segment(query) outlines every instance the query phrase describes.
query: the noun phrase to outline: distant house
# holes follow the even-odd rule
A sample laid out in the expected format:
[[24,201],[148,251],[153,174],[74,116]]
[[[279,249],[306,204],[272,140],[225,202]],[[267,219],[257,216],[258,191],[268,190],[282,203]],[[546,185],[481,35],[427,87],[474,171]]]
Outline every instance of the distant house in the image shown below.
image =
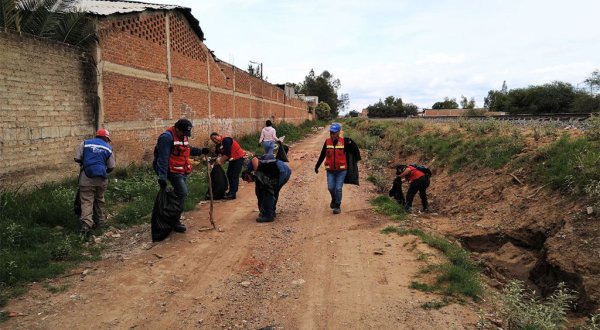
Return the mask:
[[363,109],[359,115],[359,117],[366,118],[368,117],[368,109],[364,108],[366,109]]
[[302,94],[298,94],[298,97],[312,107],[316,107],[318,104],[319,103],[318,96],[307,96]]

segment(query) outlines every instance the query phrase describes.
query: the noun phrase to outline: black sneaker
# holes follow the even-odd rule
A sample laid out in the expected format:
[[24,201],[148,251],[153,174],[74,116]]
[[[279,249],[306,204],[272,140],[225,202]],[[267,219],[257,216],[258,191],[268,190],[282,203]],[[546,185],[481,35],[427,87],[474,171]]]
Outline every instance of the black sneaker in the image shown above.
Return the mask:
[[333,209],[333,214],[340,214],[341,212],[341,211],[340,207],[337,207]]
[[224,198],[224,199],[229,200],[235,200],[236,198],[236,194],[234,193],[229,193],[225,195]]
[[267,222],[272,222],[274,221],[274,217],[269,217],[271,218],[262,216],[256,219],[256,222],[262,223]]
[[87,239],[90,233],[91,229],[87,224],[83,223],[82,224],[80,230],[80,237],[83,239]]
[[179,232],[177,233],[182,233],[186,232],[187,229],[185,225],[180,222],[173,227],[174,231]]

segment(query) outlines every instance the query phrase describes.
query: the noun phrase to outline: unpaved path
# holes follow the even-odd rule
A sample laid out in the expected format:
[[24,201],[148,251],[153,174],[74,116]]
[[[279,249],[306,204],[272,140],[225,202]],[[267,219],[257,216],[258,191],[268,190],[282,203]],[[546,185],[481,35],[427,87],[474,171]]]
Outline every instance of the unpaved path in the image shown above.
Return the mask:
[[323,131],[291,147],[292,178],[281,192],[277,218],[274,223],[260,224],[255,222],[257,211],[253,185],[244,183],[235,201],[218,202],[215,206],[215,219],[224,232],[197,230],[208,224],[207,215],[208,205],[204,204],[186,215],[187,234],[173,234],[171,238],[147,250],[133,244],[130,252],[87,265],[86,276],[73,276],[51,281],[52,286],[68,285],[66,291],[52,294],[40,284],[32,285],[29,293],[11,302],[6,309],[21,314],[1,324],[0,329],[13,328],[69,329],[82,328],[123,329],[228,328],[261,329],[454,329],[473,328],[477,319],[474,306],[453,304],[438,310],[426,310],[421,307],[423,303],[441,299],[436,296],[409,289],[409,285],[424,264],[416,259],[419,252],[435,253],[409,236],[383,235],[378,232],[391,222],[372,211],[368,201],[374,194],[370,184],[363,178],[361,186],[345,186],[341,215],[332,215],[324,173],[315,174],[313,168],[327,133]]

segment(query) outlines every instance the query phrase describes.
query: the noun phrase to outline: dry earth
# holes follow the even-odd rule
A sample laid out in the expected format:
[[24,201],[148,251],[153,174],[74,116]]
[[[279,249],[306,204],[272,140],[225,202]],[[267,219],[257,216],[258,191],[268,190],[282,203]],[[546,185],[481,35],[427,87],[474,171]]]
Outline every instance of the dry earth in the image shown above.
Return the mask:
[[[133,329],[214,328],[243,329],[473,329],[478,319],[473,304],[453,304],[438,310],[425,310],[420,305],[441,298],[408,288],[424,263],[416,258],[421,253],[437,254],[411,236],[383,235],[380,230],[390,224],[390,220],[375,213],[368,202],[375,194],[372,186],[363,178],[361,186],[344,186],[343,214],[332,215],[330,208],[324,173],[314,174],[313,169],[326,134],[322,132],[290,147],[292,177],[281,193],[277,218],[274,223],[256,224],[257,209],[253,185],[244,183],[235,201],[218,202],[215,206],[215,220],[223,232],[198,230],[208,225],[208,205],[204,203],[185,215],[188,233],[174,234],[166,241],[152,246],[147,225],[128,230],[111,239],[114,247],[108,250],[102,261],[87,264],[73,271],[73,275],[42,283],[33,284],[27,294],[10,302],[6,309],[16,315],[0,325],[1,329]],[[48,285],[55,287],[67,286],[62,293],[49,293]]]

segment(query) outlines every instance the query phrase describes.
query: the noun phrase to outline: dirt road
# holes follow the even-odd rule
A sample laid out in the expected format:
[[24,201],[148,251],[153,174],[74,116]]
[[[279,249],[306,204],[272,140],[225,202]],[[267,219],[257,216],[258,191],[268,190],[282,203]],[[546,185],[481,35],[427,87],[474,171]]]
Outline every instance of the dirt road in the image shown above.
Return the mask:
[[421,304],[441,298],[408,288],[424,263],[416,258],[420,252],[436,253],[409,236],[383,235],[379,231],[391,221],[373,212],[368,200],[373,197],[372,187],[363,177],[361,186],[345,186],[341,215],[333,215],[329,207],[329,196],[324,173],[315,174],[313,168],[327,133],[322,132],[291,147],[290,162],[293,171],[291,179],[281,192],[276,222],[264,224],[256,223],[257,211],[253,185],[244,183],[235,201],[218,202],[215,206],[215,220],[224,232],[197,230],[208,224],[206,203],[186,215],[187,234],[173,234],[171,238],[148,249],[149,233],[146,225],[142,233],[147,244],[126,246],[123,254],[110,256],[99,262],[85,265],[77,270],[84,274],[54,280],[49,284],[54,287],[67,287],[64,292],[50,293],[47,285],[35,284],[26,295],[11,302],[6,309],[21,314],[1,324],[0,328],[73,329],[77,328],[132,329],[218,328],[269,329],[452,329],[473,328],[477,319],[473,306],[452,304],[439,310],[424,310]]

